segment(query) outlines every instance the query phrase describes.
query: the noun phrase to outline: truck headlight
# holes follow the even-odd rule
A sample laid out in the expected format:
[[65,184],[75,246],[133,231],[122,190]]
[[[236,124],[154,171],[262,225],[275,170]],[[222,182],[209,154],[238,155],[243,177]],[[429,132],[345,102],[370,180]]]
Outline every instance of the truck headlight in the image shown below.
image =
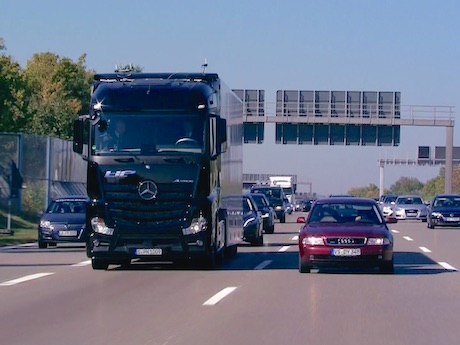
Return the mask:
[[200,217],[192,219],[190,226],[187,227],[182,229],[183,235],[189,235],[196,234],[200,232],[205,231],[207,227],[207,222],[205,218],[201,216]]
[[94,232],[106,235],[113,235],[114,231],[114,229],[113,228],[109,228],[105,223],[104,219],[97,217],[95,217],[91,219],[91,225]]

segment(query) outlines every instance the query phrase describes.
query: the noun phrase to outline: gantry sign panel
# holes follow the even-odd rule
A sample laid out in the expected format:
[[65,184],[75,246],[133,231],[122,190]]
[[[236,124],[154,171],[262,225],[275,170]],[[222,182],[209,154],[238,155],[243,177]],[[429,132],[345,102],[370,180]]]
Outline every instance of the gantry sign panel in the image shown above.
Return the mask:
[[245,143],[256,143],[261,144],[264,140],[264,122],[256,121],[258,122],[251,122],[249,118],[253,116],[256,117],[265,116],[265,90],[252,90],[234,89],[233,91],[243,102],[243,114],[248,120],[244,122],[244,131],[243,135]]
[[[446,146],[434,146],[434,156],[433,152],[429,146],[419,146],[418,151],[417,164],[427,164],[444,165],[446,162]],[[453,147],[452,156],[453,163],[456,165],[460,165],[460,147]]]
[[[400,142],[400,125],[368,125],[369,120],[374,118],[385,119],[400,118],[401,92],[375,91],[326,91],[278,90],[276,97],[276,117],[282,117],[276,126],[276,143],[287,144],[341,145],[381,145],[398,146]],[[285,121],[288,116],[290,121]]]

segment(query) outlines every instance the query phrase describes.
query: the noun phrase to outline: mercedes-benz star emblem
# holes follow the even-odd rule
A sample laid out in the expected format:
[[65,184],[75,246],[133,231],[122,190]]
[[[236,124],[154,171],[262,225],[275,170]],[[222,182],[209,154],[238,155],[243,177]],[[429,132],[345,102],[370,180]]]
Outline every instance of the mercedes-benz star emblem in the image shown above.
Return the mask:
[[149,180],[145,180],[140,183],[138,187],[138,193],[140,197],[144,200],[151,200],[155,199],[158,192],[158,190],[157,186],[153,181]]

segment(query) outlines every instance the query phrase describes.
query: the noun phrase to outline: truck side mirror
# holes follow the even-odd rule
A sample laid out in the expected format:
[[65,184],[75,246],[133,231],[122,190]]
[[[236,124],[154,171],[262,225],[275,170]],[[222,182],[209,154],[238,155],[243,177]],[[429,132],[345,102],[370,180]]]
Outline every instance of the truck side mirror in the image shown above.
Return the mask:
[[81,119],[76,119],[78,120],[74,120],[73,127],[73,151],[79,154],[82,154],[83,150],[84,132],[84,121]]
[[216,159],[220,154],[227,151],[227,123],[226,119],[225,119],[218,117],[216,119],[216,149],[215,154],[212,158],[212,159]]

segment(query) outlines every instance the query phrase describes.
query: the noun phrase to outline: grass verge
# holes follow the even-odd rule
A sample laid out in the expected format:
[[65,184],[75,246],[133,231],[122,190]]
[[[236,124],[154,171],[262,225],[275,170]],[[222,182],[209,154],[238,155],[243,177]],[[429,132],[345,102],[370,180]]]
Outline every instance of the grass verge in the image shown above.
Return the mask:
[[4,246],[9,245],[27,243],[37,241],[37,223],[32,222],[15,215],[11,215],[11,229],[13,233],[9,234],[3,233],[7,229],[8,217],[7,213],[3,210],[0,210],[0,246]]

